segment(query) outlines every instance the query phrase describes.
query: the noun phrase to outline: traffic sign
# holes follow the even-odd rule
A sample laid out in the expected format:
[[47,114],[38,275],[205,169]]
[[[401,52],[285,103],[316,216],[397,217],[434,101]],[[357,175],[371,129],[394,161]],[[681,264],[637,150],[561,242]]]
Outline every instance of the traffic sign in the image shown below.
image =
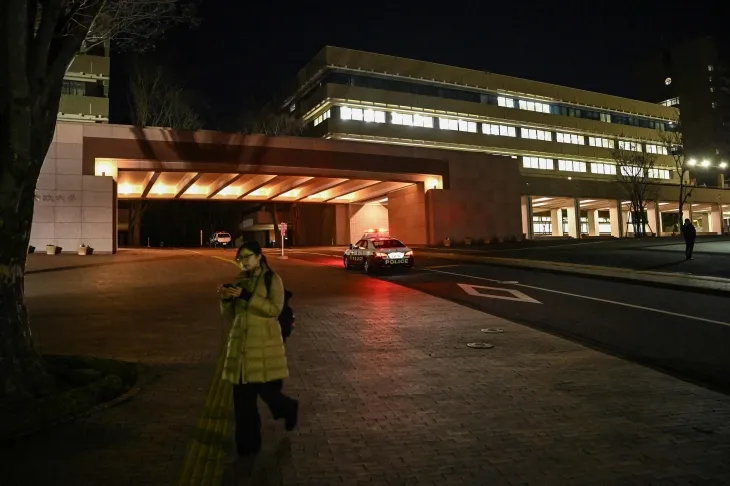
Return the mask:
[[280,232],[282,235],[282,236],[286,234],[287,228],[287,223],[283,222],[281,223],[279,223],[278,227]]

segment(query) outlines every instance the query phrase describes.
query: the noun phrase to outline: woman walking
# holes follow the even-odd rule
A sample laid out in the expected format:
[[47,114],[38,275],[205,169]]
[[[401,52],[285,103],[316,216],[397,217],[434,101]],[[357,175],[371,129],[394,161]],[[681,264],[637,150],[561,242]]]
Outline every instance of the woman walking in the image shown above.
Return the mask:
[[219,286],[222,313],[233,321],[229,334],[222,378],[232,384],[235,414],[235,440],[239,455],[257,454],[261,447],[261,422],[257,406],[258,395],[266,403],[275,419],[284,419],[287,432],[296,428],[298,417],[298,401],[282,394],[282,380],[289,375],[282,336],[278,318],[284,305],[285,293],[281,278],[271,270],[258,242],[245,242],[238,250],[235,261],[242,271],[233,283]]

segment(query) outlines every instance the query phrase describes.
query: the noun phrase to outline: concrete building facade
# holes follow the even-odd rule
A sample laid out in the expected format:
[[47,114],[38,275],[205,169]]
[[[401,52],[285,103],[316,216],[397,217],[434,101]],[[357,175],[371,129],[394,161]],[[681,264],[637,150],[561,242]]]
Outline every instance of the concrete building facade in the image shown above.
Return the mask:
[[[647,175],[649,184],[656,187],[656,197],[648,205],[656,205],[656,216],[646,231],[657,234],[670,234],[676,231],[678,211],[676,188],[679,182],[670,148],[662,145],[661,132],[676,130],[679,112],[675,107],[645,102],[506,76],[408,59],[326,46],[300,73],[282,109],[308,122],[308,135],[331,139],[361,141],[382,144],[429,147],[506,157],[520,175],[524,234],[528,236],[625,236],[632,231],[625,187],[618,184],[620,173],[632,168],[618,166],[613,155],[614,149],[652,154],[655,160]],[[684,213],[694,212],[699,232],[720,233],[730,221],[730,210],[723,211],[723,204],[730,202],[724,191],[703,196],[706,191],[696,191]],[[483,177],[489,178],[493,169],[485,163]]]
[[110,50],[108,45],[102,44],[94,47],[86,53],[77,55],[69,67],[64,77],[58,116],[58,120],[66,122],[99,123],[109,123],[109,117]]
[[[290,225],[301,245],[344,244],[357,241],[365,229],[385,227],[408,244],[440,244],[446,240],[564,237],[630,236],[632,231],[626,191],[618,181],[625,167],[617,166],[612,154],[615,149],[653,154],[656,164],[646,173],[654,196],[646,203],[647,232],[661,235],[677,232],[678,180],[668,148],[661,145],[660,131],[674,130],[678,112],[675,108],[510,77],[394,57],[327,47],[300,74],[283,109],[307,122],[307,137],[272,137],[204,131],[191,132],[84,123],[60,123],[39,182],[32,242],[38,249],[51,242],[71,252],[82,242],[104,252],[117,250],[117,201],[179,199],[280,203],[298,206]],[[726,231],[730,220],[730,192],[724,188],[696,187],[684,209],[701,233],[718,234]]]

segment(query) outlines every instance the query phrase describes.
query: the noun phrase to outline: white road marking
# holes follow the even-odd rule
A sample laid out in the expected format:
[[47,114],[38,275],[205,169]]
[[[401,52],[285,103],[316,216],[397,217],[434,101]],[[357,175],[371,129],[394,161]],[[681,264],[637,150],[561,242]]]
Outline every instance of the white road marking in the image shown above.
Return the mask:
[[[541,304],[541,302],[517,290],[513,289],[499,288],[483,286],[463,284],[459,283],[458,286],[468,294],[474,296],[522,302],[529,303],[534,303]],[[484,293],[479,290],[481,289],[502,292],[507,292],[511,296],[503,295],[497,295],[490,293]]]
[[[512,285],[558,294],[621,306],[678,317],[684,318],[692,320],[706,322],[720,325],[730,327],[730,323],[711,319],[674,312],[638,305],[615,301],[572,293],[523,284],[516,283]],[[505,284],[503,281],[453,272],[428,269],[423,270],[439,273],[479,280]]]

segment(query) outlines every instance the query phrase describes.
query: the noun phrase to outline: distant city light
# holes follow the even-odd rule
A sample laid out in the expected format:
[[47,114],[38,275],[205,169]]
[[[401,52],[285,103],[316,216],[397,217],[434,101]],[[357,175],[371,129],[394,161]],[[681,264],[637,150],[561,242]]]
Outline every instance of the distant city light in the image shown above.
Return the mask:
[[726,161],[725,163],[724,161],[719,164],[719,167],[723,169],[727,168],[728,165]]
[[702,167],[709,167],[710,165],[710,161],[706,159],[702,161]]
[[697,162],[695,159],[689,159],[688,161],[688,165],[693,166],[695,166]]

